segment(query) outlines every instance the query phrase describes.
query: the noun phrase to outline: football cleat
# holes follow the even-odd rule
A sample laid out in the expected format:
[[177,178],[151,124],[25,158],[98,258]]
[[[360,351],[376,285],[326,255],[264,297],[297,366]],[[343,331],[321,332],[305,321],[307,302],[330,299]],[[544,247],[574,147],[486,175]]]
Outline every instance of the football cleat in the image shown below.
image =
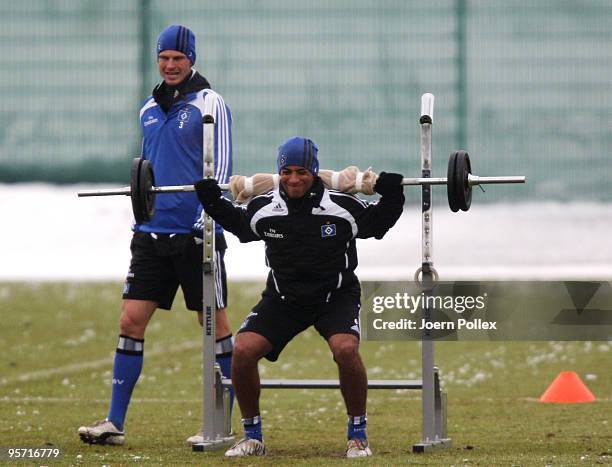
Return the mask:
[[348,458],[352,458],[372,456],[368,441],[356,438],[348,441],[347,445],[346,456]]
[[195,444],[203,443],[204,441],[203,435],[203,431],[201,428],[197,433],[192,436],[188,437],[186,440],[186,444],[190,446],[192,446]]
[[262,456],[266,455],[266,450],[264,444],[260,441],[256,439],[248,438],[244,438],[238,442],[225,452],[225,457],[233,457],[256,456]]
[[124,445],[124,432],[118,430],[112,422],[108,420],[97,421],[93,426],[82,426],[78,429],[78,433],[82,441],[89,444],[114,445]]

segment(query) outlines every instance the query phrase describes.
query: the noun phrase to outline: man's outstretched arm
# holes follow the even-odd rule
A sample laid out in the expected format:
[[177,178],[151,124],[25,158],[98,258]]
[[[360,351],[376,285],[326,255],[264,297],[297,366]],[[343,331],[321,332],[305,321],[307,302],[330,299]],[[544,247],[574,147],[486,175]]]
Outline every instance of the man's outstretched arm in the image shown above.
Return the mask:
[[377,203],[370,205],[366,208],[357,216],[356,220],[358,228],[358,238],[364,238],[374,237],[380,240],[385,234],[397,221],[402,213],[405,200],[402,183],[403,175],[395,173],[380,172],[374,190],[382,196]]
[[212,218],[226,230],[237,236],[241,242],[246,242],[255,241],[260,239],[252,230],[250,224],[250,217],[246,209],[234,206],[231,202],[222,196],[222,192],[216,179],[204,179],[195,183],[195,188],[197,195],[205,210]]

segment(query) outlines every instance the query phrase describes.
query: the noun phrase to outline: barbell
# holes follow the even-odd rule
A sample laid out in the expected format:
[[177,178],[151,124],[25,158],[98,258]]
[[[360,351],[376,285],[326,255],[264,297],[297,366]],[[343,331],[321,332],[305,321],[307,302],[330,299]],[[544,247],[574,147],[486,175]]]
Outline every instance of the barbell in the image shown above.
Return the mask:
[[[472,187],[487,184],[504,184],[525,183],[525,176],[511,176],[481,177],[471,174],[471,165],[468,153],[462,150],[451,153],[448,163],[447,178],[404,178],[401,183],[406,186],[423,185],[447,185],[447,195],[450,208],[454,213],[460,210],[468,211],[471,205],[472,193]],[[195,185],[169,186],[155,186],[155,179],[153,169],[149,161],[141,158],[135,158],[131,164],[130,187],[77,192],[78,197],[108,196],[119,195],[130,196],[135,220],[138,224],[145,223],[151,220],[155,212],[155,199],[157,194],[189,192],[195,192]],[[229,190],[229,184],[219,184],[221,190]]]

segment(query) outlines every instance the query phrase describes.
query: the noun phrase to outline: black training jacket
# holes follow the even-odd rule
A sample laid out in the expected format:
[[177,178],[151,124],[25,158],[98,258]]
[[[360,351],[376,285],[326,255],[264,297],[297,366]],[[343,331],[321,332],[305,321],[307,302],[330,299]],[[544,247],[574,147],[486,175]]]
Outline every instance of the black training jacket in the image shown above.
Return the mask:
[[354,272],[358,262],[355,242],[356,238],[381,238],[396,222],[402,213],[404,198],[402,190],[384,196],[376,203],[368,203],[352,195],[326,189],[318,177],[311,188],[301,199],[289,199],[281,187],[264,195],[255,197],[244,207],[237,207],[223,198],[205,208],[211,217],[225,229],[234,234],[243,242],[261,240],[265,242],[266,263],[271,268],[267,283],[267,292],[277,294],[282,300],[315,302],[329,301],[334,291],[359,284]]

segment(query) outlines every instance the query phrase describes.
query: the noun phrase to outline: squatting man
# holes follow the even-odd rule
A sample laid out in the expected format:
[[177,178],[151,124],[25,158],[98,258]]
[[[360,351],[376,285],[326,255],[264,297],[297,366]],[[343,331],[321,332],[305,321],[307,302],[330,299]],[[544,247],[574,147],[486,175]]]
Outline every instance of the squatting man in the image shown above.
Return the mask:
[[347,457],[372,456],[366,434],[367,374],[359,352],[359,335],[360,283],[354,272],[357,265],[356,238],[382,238],[401,216],[404,202],[402,175],[381,172],[374,189],[382,196],[377,203],[367,203],[352,195],[326,189],[318,176],[318,148],[314,142],[304,137],[292,137],[279,147],[277,162],[280,183],[278,189],[252,199],[246,207],[236,207],[223,197],[217,181],[213,179],[200,180],[195,186],[198,196],[206,211],[217,223],[244,242],[264,240],[266,248],[266,257],[270,270],[261,299],[244,321],[235,341],[231,373],[234,388],[241,412],[245,436],[224,454],[229,457],[265,454],[259,403],[260,383],[257,362],[263,357],[275,362],[285,346],[298,334],[313,325],[327,342],[339,371],[340,388],[348,414]]

